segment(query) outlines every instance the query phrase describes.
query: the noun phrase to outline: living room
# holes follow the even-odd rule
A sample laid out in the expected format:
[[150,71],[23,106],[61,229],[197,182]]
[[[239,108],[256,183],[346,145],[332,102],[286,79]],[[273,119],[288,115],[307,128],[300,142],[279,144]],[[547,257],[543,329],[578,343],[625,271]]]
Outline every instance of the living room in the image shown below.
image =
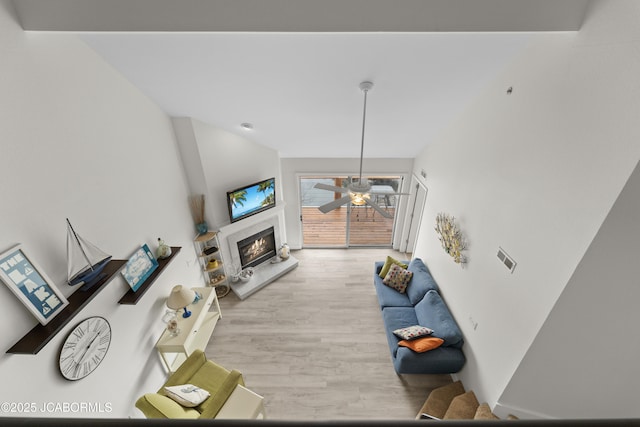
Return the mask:
[[[435,140],[412,159],[366,159],[372,173],[390,172],[406,174],[429,189],[414,255],[426,261],[465,337],[466,366],[456,376],[496,409],[532,418],[638,418],[640,411],[635,402],[638,346],[632,331],[638,320],[636,274],[638,197],[640,145],[638,86],[640,35],[640,9],[635,1],[590,1],[580,31],[542,33],[513,57]],[[0,370],[7,385],[2,391],[2,402],[102,402],[103,413],[34,413],[38,417],[141,417],[132,404],[143,393],[156,389],[166,376],[153,346],[165,327],[161,320],[167,295],[174,285],[202,282],[192,250],[194,229],[187,196],[194,193],[208,193],[207,214],[223,223],[227,217],[224,195],[230,189],[275,175],[284,233],[292,249],[300,249],[296,178],[300,173],[333,172],[356,169],[357,159],[304,159],[280,156],[277,151],[193,118],[172,118],[73,34],[23,31],[11,0],[0,0],[0,47],[4,62],[0,78],[3,194],[2,251],[20,242],[67,296],[76,290],[66,285],[65,218],[69,218],[80,233],[118,258],[125,259],[142,243],[153,245],[159,237],[183,250],[136,306],[116,304],[128,285],[120,278],[100,292],[75,319],[36,355],[4,354],[0,359]],[[108,319],[114,334],[109,353],[98,369],[82,381],[70,382],[61,378],[57,365],[60,343],[76,321],[96,314]],[[467,262],[462,269],[443,251],[433,230],[436,214],[444,211],[455,216],[468,239]],[[7,350],[38,322],[4,285],[2,343]],[[184,156],[180,131],[191,131],[200,158]],[[518,262],[513,273],[504,268],[495,255],[500,247]],[[209,175],[190,178],[195,163]],[[245,173],[236,173],[241,160]]]

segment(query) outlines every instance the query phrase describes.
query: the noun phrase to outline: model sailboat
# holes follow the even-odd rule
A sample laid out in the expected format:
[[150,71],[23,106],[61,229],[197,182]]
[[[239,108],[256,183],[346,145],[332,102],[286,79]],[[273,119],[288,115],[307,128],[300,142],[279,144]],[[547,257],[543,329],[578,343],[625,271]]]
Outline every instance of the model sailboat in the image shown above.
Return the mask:
[[77,234],[71,225],[70,221],[67,218],[67,253],[68,275],[68,282],[69,286],[84,285],[81,290],[85,290],[91,287],[106,275],[103,270],[113,256],[107,254]]

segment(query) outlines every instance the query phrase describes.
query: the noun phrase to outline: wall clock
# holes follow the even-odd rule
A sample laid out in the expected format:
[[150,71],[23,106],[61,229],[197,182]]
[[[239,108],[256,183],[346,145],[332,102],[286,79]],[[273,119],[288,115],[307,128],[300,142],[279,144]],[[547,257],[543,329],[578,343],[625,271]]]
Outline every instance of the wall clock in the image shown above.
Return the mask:
[[75,326],[65,339],[60,352],[59,363],[59,367],[63,377],[69,380],[78,380],[85,377],[95,370],[104,358],[108,350],[111,339],[111,328],[109,322],[102,317],[94,316],[86,319]]

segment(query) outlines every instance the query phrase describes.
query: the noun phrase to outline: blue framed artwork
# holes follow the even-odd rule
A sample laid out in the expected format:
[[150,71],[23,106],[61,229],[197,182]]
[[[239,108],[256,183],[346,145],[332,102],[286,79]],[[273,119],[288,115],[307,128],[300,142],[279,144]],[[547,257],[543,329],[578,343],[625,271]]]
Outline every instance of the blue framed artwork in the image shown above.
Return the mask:
[[133,254],[124,267],[121,273],[133,291],[137,291],[139,288],[158,266],[158,263],[148,246],[144,244]]
[[25,306],[38,320],[43,326],[50,321],[68,305],[68,301],[55,285],[29,255],[25,251],[21,244],[19,244],[0,254],[0,279],[18,298]]

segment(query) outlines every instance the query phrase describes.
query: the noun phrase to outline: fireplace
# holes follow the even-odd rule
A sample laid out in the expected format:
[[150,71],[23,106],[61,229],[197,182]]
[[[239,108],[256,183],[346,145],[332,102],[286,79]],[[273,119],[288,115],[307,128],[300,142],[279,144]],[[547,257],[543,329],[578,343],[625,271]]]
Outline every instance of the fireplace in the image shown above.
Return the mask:
[[297,267],[298,262],[293,255],[286,260],[281,260],[277,262],[270,262],[277,254],[277,250],[283,242],[281,234],[284,227],[283,216],[281,212],[283,206],[277,207],[281,211],[270,211],[268,216],[264,213],[230,224],[221,228],[221,232],[226,243],[222,248],[232,269],[227,271],[235,274],[239,273],[241,268],[255,267],[253,278],[247,281],[231,280],[231,290],[242,300],[266,286],[273,281]]
[[240,256],[241,269],[256,266],[276,256],[276,247],[274,231],[274,227],[270,227],[264,230],[263,230],[237,242],[238,251]]

